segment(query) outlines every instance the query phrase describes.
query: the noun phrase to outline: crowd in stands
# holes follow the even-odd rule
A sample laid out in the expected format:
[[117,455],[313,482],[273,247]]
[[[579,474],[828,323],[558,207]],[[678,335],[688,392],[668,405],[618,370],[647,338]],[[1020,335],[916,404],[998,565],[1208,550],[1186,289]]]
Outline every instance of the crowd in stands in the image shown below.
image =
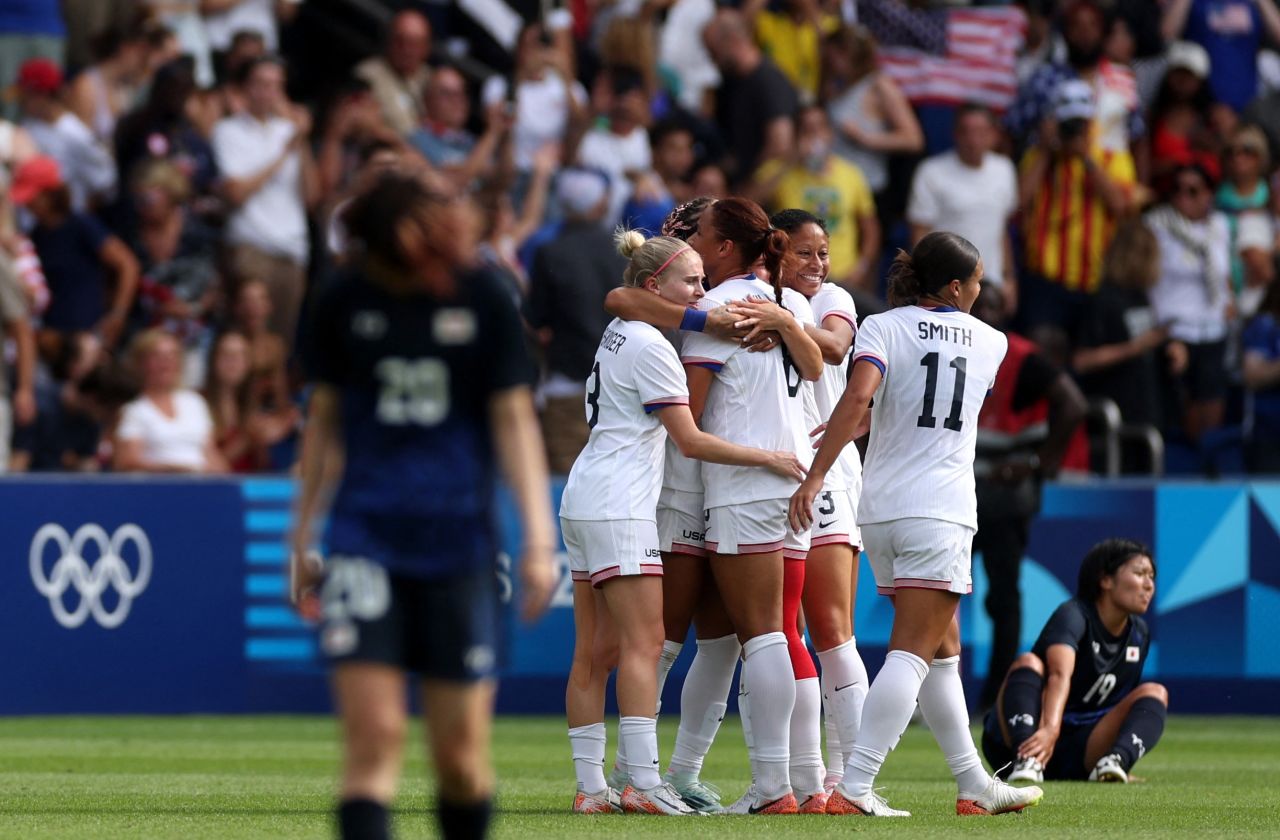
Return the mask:
[[[353,192],[390,167],[422,167],[473,197],[482,229],[480,254],[519,302],[542,365],[540,397],[553,470],[566,472],[587,437],[581,402],[597,340],[609,318],[601,304],[623,271],[609,236],[618,224],[655,230],[672,207],[698,196],[748,195],[771,212],[797,206],[824,218],[830,230],[831,278],[853,292],[862,315],[884,309],[886,263],[932,230],[954,230],[977,244],[1009,328],[1030,339],[1091,398],[1112,400],[1124,425],[1159,432],[1171,471],[1280,471],[1280,247],[1280,12],[1274,0],[739,0],[584,0],[463,4],[424,0],[7,0],[0,12],[0,252],[0,470],[264,471],[288,469],[296,457],[303,379],[293,352],[313,291],[341,268],[348,248],[341,214]],[[362,41],[335,23],[360,13],[372,35]]]

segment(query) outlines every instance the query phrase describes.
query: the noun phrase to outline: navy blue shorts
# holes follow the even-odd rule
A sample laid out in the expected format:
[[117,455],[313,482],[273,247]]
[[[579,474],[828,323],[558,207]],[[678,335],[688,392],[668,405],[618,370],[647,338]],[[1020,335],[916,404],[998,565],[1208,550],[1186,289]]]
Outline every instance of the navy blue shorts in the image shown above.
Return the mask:
[[497,578],[492,571],[434,579],[422,579],[391,573],[378,563],[362,558],[334,556],[327,560],[321,600],[320,650],[331,665],[347,662],[375,662],[389,665],[430,678],[466,682],[494,677],[505,660],[503,612],[499,599]]
[[[1086,780],[1091,770],[1085,766],[1088,740],[1098,722],[1076,725],[1064,722],[1052,756],[1043,774],[1046,780]],[[1016,745],[1006,745],[997,717],[997,712],[994,708],[986,714],[982,736],[982,749],[990,768],[1002,778],[1006,778],[1016,757]]]

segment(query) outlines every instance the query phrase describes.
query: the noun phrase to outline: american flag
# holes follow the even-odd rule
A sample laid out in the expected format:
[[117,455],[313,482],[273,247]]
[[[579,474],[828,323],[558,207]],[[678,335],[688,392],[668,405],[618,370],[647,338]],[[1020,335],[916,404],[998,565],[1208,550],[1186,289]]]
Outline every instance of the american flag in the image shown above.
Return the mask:
[[940,46],[936,49],[888,45],[899,39],[887,38],[879,31],[881,69],[900,86],[912,104],[957,105],[973,101],[1001,112],[1011,104],[1017,93],[1016,60],[1024,42],[1026,23],[1024,13],[1016,6],[991,8],[956,8],[928,19],[918,18],[914,23],[927,29],[932,24],[940,30],[939,37],[920,39]]

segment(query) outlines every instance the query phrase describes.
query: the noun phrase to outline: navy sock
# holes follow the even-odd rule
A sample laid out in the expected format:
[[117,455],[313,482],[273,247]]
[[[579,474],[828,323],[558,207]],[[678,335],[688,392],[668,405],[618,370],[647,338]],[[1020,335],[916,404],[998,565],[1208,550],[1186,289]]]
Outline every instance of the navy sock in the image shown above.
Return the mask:
[[1135,763],[1156,746],[1162,734],[1167,718],[1167,707],[1154,697],[1144,697],[1135,701],[1121,726],[1117,739],[1110,752],[1120,755],[1122,765],[1127,772]]
[[438,803],[437,813],[442,835],[445,840],[481,840],[486,836],[492,815],[492,800],[488,799],[472,803],[458,803],[440,799]]
[[1040,719],[1044,684],[1044,678],[1034,670],[1025,667],[1014,670],[1007,675],[999,708],[1003,721],[1003,725],[1008,731],[1010,738],[1009,747],[1015,750],[1037,730]]
[[350,799],[341,802],[338,809],[338,817],[341,840],[386,840],[390,837],[388,808],[383,804],[369,799]]

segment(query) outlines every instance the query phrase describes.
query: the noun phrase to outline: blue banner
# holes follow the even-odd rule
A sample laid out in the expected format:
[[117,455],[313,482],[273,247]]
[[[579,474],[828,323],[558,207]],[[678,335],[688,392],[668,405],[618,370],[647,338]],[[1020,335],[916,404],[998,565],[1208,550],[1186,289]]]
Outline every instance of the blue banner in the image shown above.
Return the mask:
[[[73,713],[298,712],[328,710],[329,698],[312,630],[286,606],[286,538],[295,486],[289,479],[15,478],[0,479],[5,538],[0,545],[0,585],[6,594],[6,609],[0,612],[0,660],[6,664],[7,687],[0,695],[0,714]],[[1257,713],[1280,711],[1280,553],[1280,484],[1124,484],[1050,485],[1033,531],[1022,571],[1023,647],[1028,648],[1052,610],[1073,592],[1079,560],[1095,542],[1120,535],[1152,544],[1159,569],[1156,598],[1149,617],[1154,638],[1147,675],[1170,684],[1180,711]],[[554,713],[562,711],[563,691],[573,647],[572,589],[564,553],[551,612],[535,626],[509,621],[511,655],[498,705],[504,711]],[[877,595],[864,559],[854,615],[859,646],[874,672],[889,636],[893,614],[888,600]],[[972,682],[983,678],[991,632],[982,604],[987,587],[976,556],[974,594],[961,603],[966,675]],[[519,588],[510,564],[521,542],[514,507],[504,498],[499,507],[506,549],[498,572],[507,597]],[[664,697],[664,709],[677,710],[681,677],[693,654],[682,655]],[[562,481],[550,488],[558,506]]]

